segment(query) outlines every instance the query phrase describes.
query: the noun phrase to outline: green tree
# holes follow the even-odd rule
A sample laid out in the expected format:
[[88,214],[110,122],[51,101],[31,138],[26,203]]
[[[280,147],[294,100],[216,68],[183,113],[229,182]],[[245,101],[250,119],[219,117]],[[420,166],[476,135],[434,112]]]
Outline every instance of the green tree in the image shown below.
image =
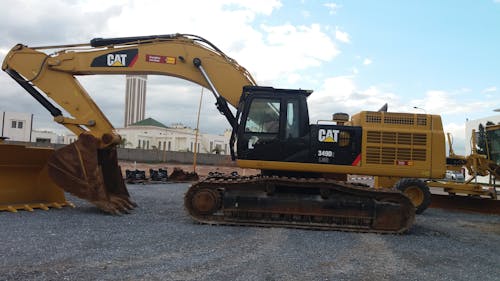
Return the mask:
[[486,134],[485,127],[480,123],[478,127],[478,132],[476,133],[477,141],[477,150],[478,154],[483,154],[484,156],[487,152],[486,145]]
[[216,154],[221,154],[222,150],[221,146],[218,144],[217,144],[214,149],[213,148],[211,152],[215,153]]
[[125,148],[127,145],[131,145],[132,143],[129,142],[126,138],[122,138],[120,142],[119,147]]

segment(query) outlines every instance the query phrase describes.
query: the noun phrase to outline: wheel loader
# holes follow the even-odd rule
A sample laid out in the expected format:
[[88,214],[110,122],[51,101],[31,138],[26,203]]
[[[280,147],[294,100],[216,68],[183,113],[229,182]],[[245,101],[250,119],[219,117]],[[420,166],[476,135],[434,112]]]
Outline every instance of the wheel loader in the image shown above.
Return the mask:
[[[6,56],[1,68],[50,112],[54,120],[80,137],[76,142],[52,152],[44,160],[33,164],[29,156],[21,161],[46,169],[48,176],[44,182],[28,183],[28,190],[38,190],[43,194],[49,184],[54,184],[66,191],[89,201],[105,212],[116,214],[131,211],[136,205],[131,199],[118,166],[116,146],[120,144],[120,137],[104,114],[77,80],[78,75],[139,74],[173,76],[193,82],[211,90],[216,100],[216,106],[232,127],[230,143],[231,155],[239,167],[262,170],[260,176],[244,177],[230,176],[204,179],[193,184],[185,193],[184,204],[190,216],[197,221],[209,224],[291,227],[295,228],[385,233],[403,233],[414,223],[415,207],[410,199],[401,192],[390,189],[376,189],[346,182],[348,174],[406,178],[443,178],[446,165],[444,135],[440,116],[428,114],[400,113],[382,111],[363,111],[351,116],[337,112],[329,122],[310,123],[307,102],[312,91],[258,86],[248,71],[210,42],[201,37],[187,34],[93,39],[87,44],[35,47],[17,44]],[[25,191],[2,186],[0,193],[13,193],[20,198],[25,197]],[[5,160],[1,167],[11,169],[18,166]],[[19,152],[4,150],[13,159]],[[406,180],[399,183],[400,187],[413,182]],[[50,49],[57,52],[49,54],[43,52]],[[69,116],[63,115],[60,106]],[[0,181],[5,182],[6,175]]]

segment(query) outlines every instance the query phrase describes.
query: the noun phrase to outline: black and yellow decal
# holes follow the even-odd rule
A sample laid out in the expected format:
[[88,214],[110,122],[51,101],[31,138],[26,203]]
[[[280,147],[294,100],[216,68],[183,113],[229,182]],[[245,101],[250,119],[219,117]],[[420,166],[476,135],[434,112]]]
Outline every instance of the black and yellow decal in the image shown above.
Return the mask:
[[130,49],[128,50],[116,51],[96,57],[91,63],[91,67],[132,67],[137,60],[138,56],[138,49]]
[[311,125],[311,150],[312,162],[324,164],[347,165],[356,166],[360,165],[361,157],[362,128],[357,126],[325,125],[320,124],[316,125]]

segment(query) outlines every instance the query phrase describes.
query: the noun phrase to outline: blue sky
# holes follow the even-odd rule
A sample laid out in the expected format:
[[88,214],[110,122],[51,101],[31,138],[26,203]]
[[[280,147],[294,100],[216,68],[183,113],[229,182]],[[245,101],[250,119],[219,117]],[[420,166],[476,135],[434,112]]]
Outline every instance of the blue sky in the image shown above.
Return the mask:
[[[355,79],[361,89],[373,85],[381,85],[389,91],[393,91],[410,100],[432,89],[449,91],[465,102],[473,100],[485,90],[492,87],[498,87],[500,68],[500,4],[493,1],[335,1],[338,7],[334,14],[319,1],[298,1],[277,10],[273,19],[268,19],[269,23],[289,22],[295,25],[306,24],[313,22],[328,23],[349,34],[350,43],[340,44],[341,55],[321,67],[325,75],[344,75],[356,68],[360,71]],[[364,68],[362,63],[366,57],[373,62]],[[303,16],[306,10],[310,16]],[[466,89],[470,91],[462,93]]]
[[[302,5],[319,17],[312,20],[326,23],[330,21],[350,35],[351,43],[342,47],[343,55],[337,61],[340,67],[337,73],[348,70],[349,66],[356,65],[356,56],[367,56],[377,63],[366,69],[361,82],[367,86],[378,83],[391,83],[408,93],[428,90],[430,88],[454,88],[469,87],[472,82],[482,90],[483,85],[489,85],[498,81],[499,57],[498,47],[500,43],[500,3],[496,4],[492,1],[356,1],[338,2],[338,7],[333,15],[315,0]],[[285,9],[277,11],[278,18],[286,18],[289,11]],[[303,24],[304,18],[297,21]]]
[[[2,13],[0,20],[0,60],[16,42],[31,45],[46,45],[84,43],[95,37],[111,37],[178,33],[190,33],[205,37],[247,68],[261,85],[289,88],[313,89],[315,93],[309,99],[311,120],[327,119],[335,112],[355,113],[362,110],[377,110],[387,101],[390,111],[441,114],[446,130],[454,135],[457,153],[462,153],[465,141],[465,120],[481,118],[496,114],[492,110],[500,107],[500,4],[500,0],[468,1],[306,1],[253,0],[181,1],[130,0],[49,0],[43,1],[5,0],[0,2]],[[194,127],[199,86],[178,79],[149,76],[146,115],[166,124],[179,122]],[[116,128],[122,126],[123,118],[125,78],[120,76],[112,77],[92,76],[79,79]],[[61,129],[40,106],[6,75],[0,76],[3,97],[0,111],[29,111],[35,114],[35,127],[52,130]],[[213,100],[207,95],[203,106],[201,131],[221,134],[228,126],[213,105]]]

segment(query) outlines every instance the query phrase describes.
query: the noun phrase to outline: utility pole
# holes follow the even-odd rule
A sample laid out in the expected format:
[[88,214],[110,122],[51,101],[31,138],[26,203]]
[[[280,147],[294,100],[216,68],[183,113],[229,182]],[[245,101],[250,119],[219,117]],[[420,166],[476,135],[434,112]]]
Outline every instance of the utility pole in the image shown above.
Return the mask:
[[195,141],[194,148],[193,167],[193,172],[196,173],[197,154],[198,146],[198,141],[199,125],[201,108],[203,95],[203,88],[202,86],[201,91],[200,99],[197,117],[197,122],[195,132]]

